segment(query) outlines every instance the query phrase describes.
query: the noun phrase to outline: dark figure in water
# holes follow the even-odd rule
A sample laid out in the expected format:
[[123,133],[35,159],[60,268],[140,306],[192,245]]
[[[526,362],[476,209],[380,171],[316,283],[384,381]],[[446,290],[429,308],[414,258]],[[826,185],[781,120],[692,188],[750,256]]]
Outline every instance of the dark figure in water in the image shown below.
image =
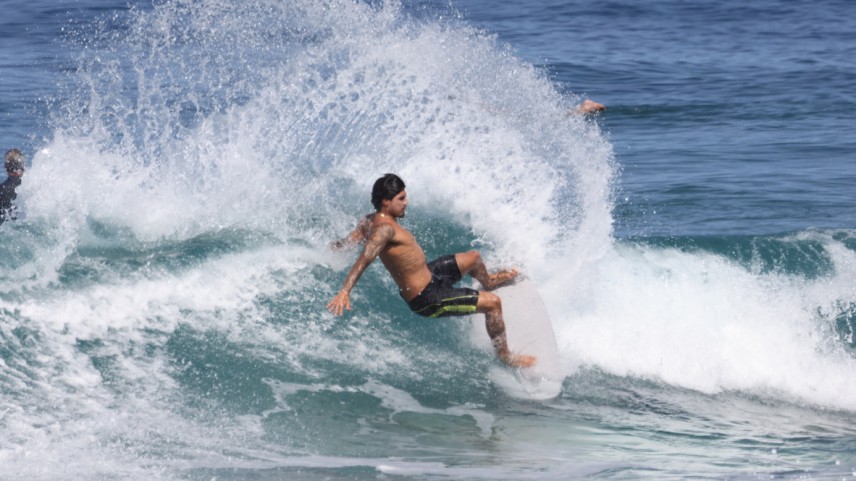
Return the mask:
[[15,190],[21,183],[21,178],[24,172],[24,157],[20,150],[16,149],[11,149],[5,153],[4,165],[7,173],[7,179],[0,186],[0,225],[7,220],[15,220],[17,217],[17,206],[13,203],[17,195]]

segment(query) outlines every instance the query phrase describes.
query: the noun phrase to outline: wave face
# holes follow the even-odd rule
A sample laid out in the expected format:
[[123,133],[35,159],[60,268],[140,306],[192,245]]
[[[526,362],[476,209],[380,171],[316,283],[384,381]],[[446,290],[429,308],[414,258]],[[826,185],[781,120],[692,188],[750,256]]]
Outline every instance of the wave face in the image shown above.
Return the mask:
[[[19,196],[26,210],[23,220],[2,226],[0,311],[0,461],[16,479],[277,479],[303,473],[304,479],[357,479],[382,475],[500,479],[538,478],[545,453],[580,458],[579,449],[543,445],[563,433],[584,430],[579,420],[592,416],[611,427],[627,391],[665,403],[695,399],[712,416],[711,399],[838,411],[856,411],[854,343],[856,243],[853,231],[810,231],[754,237],[617,238],[613,233],[613,187],[618,171],[610,142],[596,123],[568,113],[579,98],[559,92],[543,72],[523,61],[493,36],[451,16],[391,2],[173,0],[104,18],[71,36],[79,54],[51,122],[52,137],[35,156]],[[367,270],[353,296],[354,310],[343,319],[329,316],[323,306],[338,289],[354,254],[331,252],[325,247],[370,209],[369,190],[376,177],[394,171],[405,179],[411,206],[404,222],[431,257],[478,247],[492,266],[518,266],[536,281],[550,311],[567,375],[564,393],[549,407],[511,400],[490,377],[495,362],[465,322],[426,322],[411,315],[380,264]],[[591,460],[550,468],[549,478],[581,477],[615,468]],[[733,436],[769,420],[746,407],[718,428]],[[544,426],[527,431],[530,413]]]
[[707,393],[741,391],[850,410],[856,408],[856,395],[849,380],[854,372],[854,290],[854,233],[850,231],[810,231],[772,236],[742,237],[649,238],[619,242],[573,289],[584,293],[571,295],[560,310],[569,313],[566,325],[559,328],[572,355],[582,364],[592,364],[617,375],[648,378]]

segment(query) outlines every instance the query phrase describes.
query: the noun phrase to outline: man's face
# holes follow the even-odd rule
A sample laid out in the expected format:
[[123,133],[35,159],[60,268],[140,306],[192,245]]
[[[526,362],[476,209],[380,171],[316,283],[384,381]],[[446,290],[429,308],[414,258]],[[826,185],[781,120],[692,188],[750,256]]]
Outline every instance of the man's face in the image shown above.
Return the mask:
[[390,200],[384,202],[389,202],[389,214],[396,218],[401,218],[405,217],[406,210],[407,206],[407,198],[406,191],[402,191]]

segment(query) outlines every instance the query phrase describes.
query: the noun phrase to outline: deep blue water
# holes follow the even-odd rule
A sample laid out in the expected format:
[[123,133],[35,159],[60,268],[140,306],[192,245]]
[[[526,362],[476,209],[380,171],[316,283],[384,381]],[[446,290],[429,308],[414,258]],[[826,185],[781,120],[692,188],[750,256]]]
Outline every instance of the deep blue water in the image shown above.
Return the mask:
[[702,2],[566,2],[480,2],[464,3],[462,8],[474,22],[510,42],[523,58],[546,69],[563,90],[587,95],[606,104],[610,110],[602,121],[622,167],[616,220],[618,234],[765,234],[815,228],[852,228],[856,223],[853,210],[854,156],[853,110],[856,99],[853,88],[856,35],[853,28],[854,5],[850,2]]
[[[856,339],[856,157],[856,3],[849,1],[594,2],[428,1],[415,2],[166,0],[154,2],[9,0],[0,24],[0,151],[19,146],[30,160],[18,197],[22,217],[0,228],[0,480],[200,479],[853,479],[856,475]],[[322,307],[337,290],[356,253],[333,253],[326,246],[370,208],[367,193],[375,177],[393,170],[406,178],[411,207],[404,223],[431,257],[477,247],[491,265],[518,265],[539,285],[557,337],[564,377],[561,395],[547,402],[520,396],[513,377],[487,351],[479,318],[426,322],[410,314],[381,265],[368,269],[353,294],[354,310],[344,318],[332,318]],[[605,103],[607,111],[586,117],[570,114],[584,97]]]

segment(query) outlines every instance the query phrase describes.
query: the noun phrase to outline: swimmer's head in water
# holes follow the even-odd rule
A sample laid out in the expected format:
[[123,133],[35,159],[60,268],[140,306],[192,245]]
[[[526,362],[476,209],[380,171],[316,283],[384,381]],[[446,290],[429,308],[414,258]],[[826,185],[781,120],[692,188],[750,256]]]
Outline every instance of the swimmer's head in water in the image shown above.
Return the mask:
[[15,148],[13,148],[6,152],[4,161],[4,165],[7,172],[11,174],[14,173],[19,175],[23,173],[24,169],[24,157],[21,151]]

